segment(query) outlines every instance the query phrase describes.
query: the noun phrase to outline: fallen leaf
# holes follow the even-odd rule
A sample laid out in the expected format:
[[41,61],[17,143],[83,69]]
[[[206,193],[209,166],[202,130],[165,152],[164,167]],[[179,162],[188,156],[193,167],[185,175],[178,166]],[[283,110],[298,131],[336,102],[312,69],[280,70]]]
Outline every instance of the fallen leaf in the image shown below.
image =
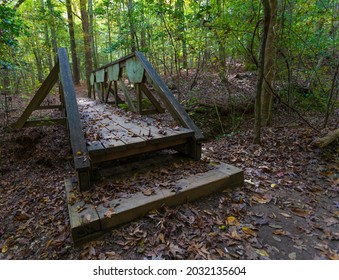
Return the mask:
[[247,227],[243,227],[242,229],[244,233],[245,232],[248,236],[249,235],[256,237],[257,235],[258,234],[251,229]]
[[272,234],[286,236],[291,236],[291,233],[282,229],[277,229],[276,231],[275,229],[272,233]]
[[276,229],[282,229],[282,226],[273,224],[269,224],[269,227]]
[[280,214],[286,218],[291,218],[291,216],[289,214],[281,212]]
[[90,246],[89,249],[89,255],[91,256],[95,256],[96,255],[96,251],[94,247],[92,246]]
[[238,220],[234,217],[232,216],[230,216],[226,218],[227,225],[230,226],[239,226],[240,224]]
[[331,226],[339,223],[339,220],[333,217],[331,217],[326,219],[323,221],[327,223],[326,224],[327,226]]
[[252,185],[256,185],[255,182],[254,183],[251,179],[249,180],[245,179],[244,182]]
[[269,257],[269,255],[265,250],[261,249],[257,249],[256,252],[261,256],[265,257]]
[[265,204],[270,202],[272,198],[271,196],[264,196],[266,195],[261,196],[257,195],[253,195],[251,198],[255,201],[262,204]]
[[112,218],[110,217],[116,213],[110,208],[105,212],[104,216],[110,218]]
[[160,242],[164,244],[165,242],[164,234],[162,233],[160,233],[158,237],[158,238],[160,241]]
[[151,188],[145,188],[147,189],[143,189],[142,192],[145,196],[150,196],[155,193],[155,190]]
[[236,228],[233,228],[231,232],[230,236],[232,239],[241,240],[242,239],[240,235],[238,233]]
[[272,188],[275,188],[277,185],[273,183],[271,185]]
[[4,243],[2,247],[1,251],[4,255],[8,250],[8,247],[6,243]]
[[295,252],[293,252],[288,255],[289,257],[289,259],[294,260],[296,260],[297,256]]
[[309,216],[312,212],[311,210],[307,210],[295,207],[294,207],[290,209],[292,210],[291,211],[296,215],[300,217],[305,217]]

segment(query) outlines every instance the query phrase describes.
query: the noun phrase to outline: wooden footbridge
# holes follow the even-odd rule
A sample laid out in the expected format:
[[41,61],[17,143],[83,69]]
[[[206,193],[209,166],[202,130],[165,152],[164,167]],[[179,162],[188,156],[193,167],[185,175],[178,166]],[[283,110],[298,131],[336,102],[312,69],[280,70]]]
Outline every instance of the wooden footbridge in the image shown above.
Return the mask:
[[[16,128],[61,124],[67,127],[73,155],[74,165],[78,179],[76,185],[72,179],[65,179],[65,185],[73,240],[77,244],[93,238],[116,226],[130,221],[160,207],[181,204],[229,187],[237,187],[243,185],[243,172],[238,168],[222,163],[213,163],[208,171],[191,175],[175,182],[174,190],[158,187],[152,190],[152,196],[141,192],[131,194],[126,198],[119,198],[93,205],[83,199],[81,195],[74,199],[76,193],[90,189],[92,178],[93,168],[105,162],[169,148],[174,149],[196,160],[201,158],[201,144],[203,135],[141,52],[137,52],[93,71],[90,80],[94,93],[94,99],[76,97],[66,48],[58,48],[57,62],[16,123]],[[60,103],[52,106],[44,101],[50,91],[59,82]],[[62,117],[35,119],[33,111],[59,109]],[[143,166],[151,166],[144,160]],[[153,161],[151,156],[146,159]],[[134,164],[128,161],[129,166]],[[95,100],[96,95],[99,100]]]
[[[197,160],[200,158],[203,135],[151,65],[142,53],[137,52],[93,71],[90,80],[94,93],[94,98],[98,95],[99,101],[91,99],[77,99],[72,79],[66,48],[58,48],[57,62],[17,122],[16,128],[45,125],[64,124],[68,129],[73,155],[75,168],[78,175],[78,183],[81,191],[88,190],[91,185],[91,174],[92,167],[103,162],[127,157],[162,149],[172,148],[184,153]],[[62,118],[32,120],[30,117],[35,110],[58,108],[62,113]],[[43,102],[53,87],[59,80],[60,104],[43,106]],[[122,107],[128,107],[128,111],[118,108],[119,104]]]

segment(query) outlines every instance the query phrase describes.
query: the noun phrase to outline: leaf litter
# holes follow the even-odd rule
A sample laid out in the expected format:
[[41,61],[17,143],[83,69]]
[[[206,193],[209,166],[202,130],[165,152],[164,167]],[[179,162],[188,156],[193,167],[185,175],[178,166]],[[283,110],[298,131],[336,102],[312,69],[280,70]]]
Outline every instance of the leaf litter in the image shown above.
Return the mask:
[[[229,190],[172,208],[164,207],[126,225],[120,226],[101,238],[77,247],[73,247],[64,187],[64,178],[74,176],[66,130],[59,127],[32,128],[17,132],[1,130],[3,137],[0,143],[0,176],[0,217],[2,221],[0,228],[0,259],[339,259],[338,197],[338,146],[332,145],[322,150],[308,148],[314,137],[308,128],[302,125],[291,128],[263,128],[263,147],[252,144],[252,130],[245,126],[232,137],[208,142],[203,145],[203,157],[206,162],[222,161],[233,164],[243,169],[245,174],[245,183],[242,188]],[[149,188],[169,186],[184,175],[201,172],[199,165],[188,166],[183,162],[173,166],[162,167],[159,178],[152,172],[140,174],[127,180],[119,178],[112,182],[106,181],[87,197],[83,193],[85,199],[110,206],[107,201],[113,197],[123,197],[142,190],[151,195]],[[180,175],[178,169],[184,171]],[[78,194],[74,194],[75,201]]]

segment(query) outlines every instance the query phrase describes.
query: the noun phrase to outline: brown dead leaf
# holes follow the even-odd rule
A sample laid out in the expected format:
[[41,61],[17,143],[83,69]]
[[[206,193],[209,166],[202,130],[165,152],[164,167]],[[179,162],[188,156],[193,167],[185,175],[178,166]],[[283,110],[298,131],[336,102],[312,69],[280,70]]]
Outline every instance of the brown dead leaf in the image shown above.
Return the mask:
[[230,216],[226,218],[227,225],[230,226],[239,226],[240,224],[238,220],[234,217],[232,216]]
[[294,207],[290,209],[292,210],[291,211],[296,215],[300,217],[304,217],[304,218],[308,216],[313,212],[310,210]]
[[90,246],[89,249],[89,255],[91,256],[95,256],[96,255],[96,251],[94,247],[92,246]]
[[272,234],[284,236],[291,236],[291,233],[282,229],[276,229],[278,230],[274,230],[272,233]]
[[236,228],[233,228],[230,234],[230,236],[231,238],[236,240],[240,240],[242,239],[240,235],[238,233]]
[[4,255],[8,250],[8,246],[5,242],[2,247],[1,251]]
[[242,231],[248,235],[255,237],[257,236],[257,233],[251,229],[247,227],[242,227]]
[[250,198],[253,198],[251,199],[259,203],[264,204],[269,203],[272,199],[272,197],[268,195],[263,195],[261,196],[256,194],[254,195]]
[[146,188],[142,190],[142,193],[146,196],[150,196],[155,193],[155,190],[151,188]]
[[164,244],[165,242],[164,234],[162,233],[160,233],[158,237],[159,241]]
[[115,214],[114,210],[111,208],[107,209],[107,210],[104,215],[106,217],[111,218],[113,214],[114,215]]
[[280,214],[286,218],[291,218],[291,215],[290,215],[286,213],[281,212]]

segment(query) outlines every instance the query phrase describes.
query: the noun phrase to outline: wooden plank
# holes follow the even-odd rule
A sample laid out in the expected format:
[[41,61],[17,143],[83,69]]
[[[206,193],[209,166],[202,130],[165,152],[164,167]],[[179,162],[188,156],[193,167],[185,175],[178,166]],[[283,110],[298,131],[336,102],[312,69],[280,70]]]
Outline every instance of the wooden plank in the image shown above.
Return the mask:
[[180,103],[176,99],[164,82],[154,69],[152,66],[141,52],[135,52],[136,57],[138,58],[140,62],[143,66],[146,72],[146,75],[148,79],[152,84],[157,91],[161,99],[173,117],[177,119],[180,123],[182,125],[195,131],[195,140],[202,141],[204,137],[201,131],[195,124],[191,119]]
[[[80,119],[76,97],[69,63],[68,58],[67,52],[65,48],[58,48],[58,55],[60,67],[60,76],[62,84],[64,94],[67,117],[68,121],[69,135],[72,149],[73,153],[74,163],[76,169],[81,178],[79,176],[79,184],[80,190],[86,190],[90,188],[90,180],[88,171],[91,167],[90,162],[88,157],[88,153]],[[86,174],[88,175],[86,179]]]
[[132,57],[126,60],[126,70],[128,78],[131,83],[141,83],[143,80],[144,74],[144,70],[143,66],[136,57]]
[[135,85],[136,98],[137,102],[137,108],[136,112],[139,114],[143,113],[142,112],[142,92],[140,86],[139,82],[138,84],[137,82]]
[[139,143],[130,144],[124,145],[125,150],[119,150],[115,147],[108,147],[104,150],[106,151],[105,155],[94,155],[90,154],[93,164],[95,164],[107,161],[119,159],[137,155],[154,151],[160,150],[177,146],[187,143],[187,138],[182,138],[180,139],[175,139],[171,141],[167,141],[157,142],[150,140],[144,143],[139,142]]
[[34,110],[42,110],[57,109],[62,109],[62,105],[42,105],[44,106],[39,106]]
[[[205,173],[196,174],[180,180],[176,184],[173,189],[178,189],[178,192],[174,192],[170,189],[156,189],[153,195],[147,196],[140,192],[133,194],[127,198],[112,199],[104,204],[96,205],[89,204],[84,201],[78,201],[74,203],[68,203],[70,219],[73,241],[77,244],[87,241],[100,235],[115,227],[126,223],[143,216],[153,210],[159,209],[164,206],[174,206],[201,198],[216,192],[221,192],[226,189],[240,187],[243,185],[244,175],[242,170],[233,166],[221,163]],[[71,193],[75,190],[68,178],[65,182],[67,200],[70,201],[74,194]],[[113,214],[108,217],[106,214],[109,208]],[[83,212],[78,212],[79,206],[82,206]],[[126,173],[126,176],[133,176],[133,173]],[[89,217],[85,223],[82,217]]]
[[42,102],[46,97],[58,80],[59,67],[59,63],[57,62],[53,68],[36,93],[18,120],[15,125],[15,128],[19,129],[23,127],[25,123],[28,119],[32,113]]
[[120,79],[119,81],[119,85],[121,88],[123,92],[130,110],[136,112],[136,109],[131,98],[128,90],[124,82]]
[[100,83],[104,82],[105,78],[105,69],[102,69],[95,72],[96,82],[96,83]]
[[92,87],[95,83],[95,77],[94,73],[91,73],[90,78],[90,84]]
[[102,66],[92,71],[95,72],[99,70],[109,68],[107,67],[112,66],[116,64],[120,64],[120,69],[122,65],[123,66],[124,66],[124,62],[128,59],[134,56],[134,54],[129,54],[131,55],[128,55],[112,62]]
[[65,118],[58,118],[56,119],[48,119],[34,120],[26,121],[24,125],[24,127],[32,127],[43,126],[60,125],[66,125],[67,123],[67,119]]
[[143,92],[151,102],[152,104],[159,113],[164,113],[165,111],[162,107],[161,105],[144,83],[142,83],[141,82],[140,87]]
[[118,81],[120,77],[120,67],[119,63],[117,64],[112,65],[107,68],[108,80],[111,81]]

